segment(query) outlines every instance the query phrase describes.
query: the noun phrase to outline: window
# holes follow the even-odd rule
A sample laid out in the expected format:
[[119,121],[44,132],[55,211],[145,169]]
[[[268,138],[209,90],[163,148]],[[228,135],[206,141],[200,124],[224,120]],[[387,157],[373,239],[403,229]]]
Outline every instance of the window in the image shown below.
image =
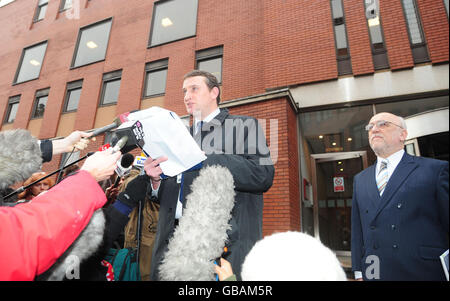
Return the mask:
[[448,95],[442,96],[415,99],[404,101],[393,102],[378,104],[375,105],[376,112],[389,112],[398,116],[406,117],[417,114],[438,109],[444,108],[449,106],[449,96]]
[[18,110],[20,98],[20,95],[17,96],[9,97],[8,104],[6,115],[4,121],[4,123],[13,123],[14,121]]
[[106,74],[103,75],[103,81],[101,98],[100,105],[105,105],[110,104],[117,103],[119,95],[121,80],[121,78],[122,70],[118,70],[120,71],[117,71]]
[[446,10],[447,15],[449,18],[449,0],[442,0],[444,1],[444,5]]
[[104,60],[106,55],[106,52],[108,44],[112,19],[107,20],[82,28],[79,33],[77,45],[72,63],[73,68]]
[[416,0],[402,0],[404,11],[408,29],[409,37],[411,45],[413,57],[415,63],[419,63],[428,62],[429,60],[428,52],[420,20],[420,16],[417,7]]
[[182,39],[195,36],[196,32],[197,14],[198,0],[166,0],[164,1],[159,1],[154,4],[152,23],[152,29],[151,29],[149,46],[154,46]]
[[209,72],[214,75],[217,79],[220,84],[222,81],[222,64],[223,50],[223,46],[219,46],[221,47],[217,47],[199,51],[197,51],[196,56],[196,69]]
[[342,0],[331,0],[332,15],[334,28],[335,39],[336,51],[337,55],[338,73],[340,75],[344,75],[352,73],[349,49],[347,40],[347,36],[345,22],[344,10],[343,9]]
[[60,12],[68,9],[72,8],[73,4],[73,0],[61,0],[60,7]]
[[81,80],[73,82],[67,84],[67,88],[64,107],[63,112],[72,112],[77,110],[82,88],[82,84],[83,82],[84,81]]
[[168,58],[163,60],[147,63],[145,68],[146,72],[146,79],[144,93],[144,98],[152,96],[163,95],[165,92],[167,75],[168,67]]
[[385,44],[381,25],[381,21],[379,13],[379,0],[364,0],[365,6],[365,10],[371,43],[374,67],[375,70],[389,68],[389,66]]
[[39,0],[34,19],[34,22],[40,21],[40,20],[44,19],[48,5],[48,0]]
[[44,114],[45,109],[48,99],[49,92],[49,88],[41,90],[40,90],[36,92],[35,100],[33,108],[32,117],[33,118],[42,118]]
[[28,47],[23,50],[20,62],[15,78],[14,83],[20,83],[38,78],[41,70],[41,68],[46,50],[47,44],[47,40],[45,42]]
[[10,3],[16,1],[14,0],[0,0],[0,7],[4,6]]

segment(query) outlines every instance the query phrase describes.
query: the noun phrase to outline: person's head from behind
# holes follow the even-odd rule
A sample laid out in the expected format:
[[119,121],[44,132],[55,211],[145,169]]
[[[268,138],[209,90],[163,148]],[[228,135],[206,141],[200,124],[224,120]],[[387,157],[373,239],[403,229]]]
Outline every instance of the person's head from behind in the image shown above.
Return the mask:
[[309,235],[298,232],[283,232],[267,236],[263,239],[257,242],[246,257],[243,264],[241,275],[243,281],[347,281],[346,275],[334,253],[317,239]]
[[219,84],[216,77],[209,72],[197,70],[193,70],[184,76],[183,87],[184,102],[187,112],[197,118],[202,119],[217,109],[220,101],[220,91]]
[[389,113],[383,112],[373,116],[366,127],[367,132],[368,130],[369,143],[372,149],[377,156],[384,158],[388,157],[399,150],[403,149],[407,134],[406,124],[403,118]]
[[[54,180],[50,178],[48,178],[34,184],[19,195],[19,199],[23,199],[30,200],[37,196],[41,193],[48,190],[49,189],[55,184]],[[33,173],[31,177],[26,180],[23,184],[23,186],[26,186],[48,175],[44,172],[35,172],[37,173]]]

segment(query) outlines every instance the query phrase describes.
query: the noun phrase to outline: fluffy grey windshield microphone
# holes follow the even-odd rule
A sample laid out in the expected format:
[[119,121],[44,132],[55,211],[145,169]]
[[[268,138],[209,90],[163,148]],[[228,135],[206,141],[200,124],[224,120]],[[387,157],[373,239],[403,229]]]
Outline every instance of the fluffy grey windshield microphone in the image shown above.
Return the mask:
[[0,189],[4,189],[17,182],[26,180],[28,178],[35,172],[40,169],[42,162],[42,156],[38,140],[31,135],[29,131],[22,129],[17,129],[0,132]]
[[159,270],[161,280],[172,280],[189,281],[214,280],[214,259],[220,257],[228,237],[226,231],[231,228],[229,222],[234,204],[235,191],[233,177],[227,168],[216,165],[202,168],[199,175],[193,182],[191,188],[192,192],[186,197],[186,207],[172,238],[169,243],[168,248]]

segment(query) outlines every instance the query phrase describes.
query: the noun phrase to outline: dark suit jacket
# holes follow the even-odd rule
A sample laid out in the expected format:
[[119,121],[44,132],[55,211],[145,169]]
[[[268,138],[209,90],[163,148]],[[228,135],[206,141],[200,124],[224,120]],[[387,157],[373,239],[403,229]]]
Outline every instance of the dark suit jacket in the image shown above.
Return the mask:
[[449,247],[448,237],[449,229],[449,197],[448,193],[449,181],[448,175],[449,163],[443,161],[421,157],[412,156],[405,153],[389,180],[382,197],[379,196],[375,178],[375,164],[355,176],[352,207],[352,271],[361,271],[365,280],[372,278],[378,274],[375,266],[379,264],[379,280],[445,280],[445,275],[438,257]]
[[[228,240],[227,244],[230,255],[226,258],[232,265],[233,270],[239,279],[242,264],[247,254],[256,242],[262,238],[263,193],[271,187],[274,175],[274,168],[263,132],[256,119],[244,116],[229,115],[228,110],[222,109],[220,113],[210,122],[203,125],[202,136],[202,148],[208,157],[203,163],[203,167],[217,164],[228,168],[233,176],[236,194],[235,199],[235,205],[232,211],[232,218],[230,222],[232,229],[228,233]],[[158,225],[153,251],[151,271],[151,280],[159,280],[158,270],[171,238],[174,232],[175,214],[180,184],[177,184],[176,176],[162,180],[158,193],[158,201],[160,205]],[[183,197],[183,207],[187,206],[184,198],[191,192],[190,186],[199,173],[199,170],[184,172]]]

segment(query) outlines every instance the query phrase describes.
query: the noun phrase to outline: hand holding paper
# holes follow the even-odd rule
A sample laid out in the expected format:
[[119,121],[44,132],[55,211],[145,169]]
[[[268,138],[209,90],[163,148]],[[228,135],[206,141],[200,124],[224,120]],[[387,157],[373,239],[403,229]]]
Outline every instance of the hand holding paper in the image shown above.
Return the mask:
[[166,161],[161,161],[160,166],[163,173],[168,176],[175,176],[205,160],[206,157],[189,132],[177,114],[159,107],[154,107],[129,114],[128,120],[139,120],[142,124],[145,136],[145,144],[143,147],[144,152],[152,158],[159,158],[164,156],[169,159]]

